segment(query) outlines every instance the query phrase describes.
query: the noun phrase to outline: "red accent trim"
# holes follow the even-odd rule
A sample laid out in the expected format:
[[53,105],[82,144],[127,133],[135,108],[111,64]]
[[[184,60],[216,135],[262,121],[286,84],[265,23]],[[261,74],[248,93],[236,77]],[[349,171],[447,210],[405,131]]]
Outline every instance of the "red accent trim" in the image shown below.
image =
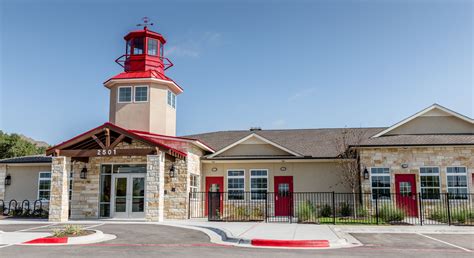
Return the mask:
[[160,142],[158,142],[152,138],[144,136],[142,136],[130,130],[120,127],[109,122],[107,122],[102,125],[92,129],[86,132],[72,138],[71,139],[56,145],[46,150],[46,152],[48,152],[52,150],[60,147],[72,141],[93,131],[102,128],[109,127],[112,129],[117,128],[115,129],[123,130],[136,137],[145,141],[150,142],[166,149],[169,149],[184,157],[188,154],[178,150],[171,147]]
[[196,141],[204,145],[210,149],[214,151],[215,151],[214,149],[205,143],[197,139],[184,137],[172,136],[164,135],[148,132],[136,130],[128,130],[130,131],[139,134],[143,134],[160,137],[164,138],[179,139],[191,141]]
[[67,237],[63,237],[57,238],[53,237],[51,238],[39,238],[22,243],[25,244],[61,244],[69,242]]
[[329,247],[329,241],[327,240],[282,240],[260,239],[252,239],[251,241],[251,245],[256,246],[263,246],[284,247],[318,247],[320,248],[325,247]]
[[112,80],[131,79],[142,79],[151,78],[168,81],[174,83],[182,92],[184,91],[174,80],[159,72],[154,70],[148,70],[144,71],[128,72],[123,72],[109,79],[102,84],[105,84]]

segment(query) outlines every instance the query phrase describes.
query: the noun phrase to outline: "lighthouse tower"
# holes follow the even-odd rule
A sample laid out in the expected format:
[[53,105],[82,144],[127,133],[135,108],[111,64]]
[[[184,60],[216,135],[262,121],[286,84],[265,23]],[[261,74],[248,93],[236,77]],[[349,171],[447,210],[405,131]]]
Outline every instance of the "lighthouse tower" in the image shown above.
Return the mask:
[[124,38],[126,43],[125,54],[116,59],[116,62],[123,67],[124,71],[104,82],[104,86],[110,90],[110,102],[109,121],[123,128],[172,136],[176,136],[176,118],[177,96],[184,91],[171,79],[165,75],[165,71],[173,65],[171,61],[164,56],[164,46],[166,42],[165,38],[161,34],[147,29],[148,22],[145,18],[145,23],[143,29],[128,33]]

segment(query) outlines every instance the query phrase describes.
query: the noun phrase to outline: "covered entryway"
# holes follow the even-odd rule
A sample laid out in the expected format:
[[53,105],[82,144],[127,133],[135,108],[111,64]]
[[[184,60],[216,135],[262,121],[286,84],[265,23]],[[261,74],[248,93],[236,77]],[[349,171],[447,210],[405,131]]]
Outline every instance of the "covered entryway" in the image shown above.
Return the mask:
[[396,198],[397,206],[402,209],[410,216],[416,217],[418,216],[417,199],[416,182],[416,178],[415,174],[395,174],[396,194]]
[[[176,174],[186,170],[183,164],[187,154],[162,143],[151,135],[127,130],[106,122],[105,124],[53,147],[47,150],[47,155],[53,155],[51,185],[51,192],[57,193],[50,199],[50,221],[65,221],[69,218],[66,211],[70,210],[71,218],[77,219],[92,218],[143,218],[149,221],[160,221],[164,219],[166,197],[174,193],[179,194],[175,190],[165,196],[165,186],[161,183],[165,181],[165,177],[171,177],[171,168],[173,167]],[[69,174],[73,174],[71,204],[67,203],[69,195],[67,184]]]

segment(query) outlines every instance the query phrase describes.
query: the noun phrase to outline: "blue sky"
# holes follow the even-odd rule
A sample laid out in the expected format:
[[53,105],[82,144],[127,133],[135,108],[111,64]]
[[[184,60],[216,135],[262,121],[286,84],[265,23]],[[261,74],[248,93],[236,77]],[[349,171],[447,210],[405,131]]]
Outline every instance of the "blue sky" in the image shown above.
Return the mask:
[[436,102],[471,117],[474,113],[473,70],[473,2],[468,0],[440,1],[228,1],[40,1],[16,1],[2,0],[0,6],[1,49],[0,76],[0,129],[9,132],[18,132],[53,145],[108,121],[108,90],[102,86],[103,82],[122,70],[113,60],[124,53],[123,36],[137,24],[142,16],[149,16],[155,23],[154,29],[164,35],[168,41],[164,51],[176,65],[166,73],[186,90],[178,99],[178,134],[182,135],[220,130],[247,129],[255,125],[265,128],[311,128],[377,126],[388,126]]

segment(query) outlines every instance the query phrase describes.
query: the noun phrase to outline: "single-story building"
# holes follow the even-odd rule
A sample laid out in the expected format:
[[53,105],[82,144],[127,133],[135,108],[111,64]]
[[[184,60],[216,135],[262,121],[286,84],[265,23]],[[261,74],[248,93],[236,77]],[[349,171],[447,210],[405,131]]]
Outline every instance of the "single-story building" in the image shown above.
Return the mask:
[[[116,61],[124,67],[124,72],[107,80],[104,85],[110,92],[110,113],[108,122],[48,149],[45,157],[20,157],[21,164],[12,159],[0,161],[0,180],[8,179],[11,183],[0,182],[0,199],[49,199],[49,220],[64,221],[69,219],[138,218],[154,221],[189,218],[191,210],[190,200],[204,193],[201,209],[208,204],[208,192],[226,193],[220,199],[235,201],[268,201],[267,193],[274,193],[274,214],[288,216],[293,210],[280,207],[290,205],[289,193],[337,192],[342,193],[359,192],[375,198],[389,198],[391,193],[409,196],[405,201],[417,207],[415,194],[420,193],[424,199],[437,199],[442,192],[461,198],[473,193],[474,149],[474,120],[437,104],[429,107],[389,127],[268,130],[253,128],[249,130],[212,132],[181,137],[176,136],[176,119],[177,97],[184,90],[163,72],[173,64],[162,55],[165,40],[161,34],[145,29],[126,34],[126,53]],[[347,184],[348,164],[356,164],[355,188]]]

